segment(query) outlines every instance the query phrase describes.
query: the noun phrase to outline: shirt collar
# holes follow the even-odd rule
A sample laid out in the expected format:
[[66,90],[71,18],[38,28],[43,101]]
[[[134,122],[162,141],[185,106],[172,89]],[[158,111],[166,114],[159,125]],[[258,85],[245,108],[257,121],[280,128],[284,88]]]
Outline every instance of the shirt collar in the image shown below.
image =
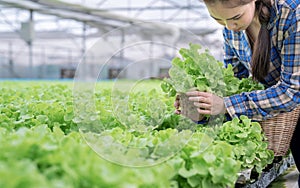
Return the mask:
[[267,29],[268,27],[268,31],[269,30],[274,27],[274,24],[275,26],[277,19],[278,21],[279,15],[278,4],[278,0],[272,0],[271,4],[272,4],[271,10],[270,11],[271,15],[269,23]]

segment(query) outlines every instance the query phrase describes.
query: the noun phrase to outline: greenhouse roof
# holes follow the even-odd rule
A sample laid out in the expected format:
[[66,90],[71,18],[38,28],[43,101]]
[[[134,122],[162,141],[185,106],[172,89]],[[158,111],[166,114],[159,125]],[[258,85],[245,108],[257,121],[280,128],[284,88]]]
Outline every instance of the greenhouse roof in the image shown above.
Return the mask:
[[[130,0],[126,1],[112,0],[44,0],[0,0],[2,19],[5,18],[5,9],[18,9],[23,11],[23,13],[16,13],[25,15],[24,10],[30,10],[34,12],[35,27],[37,31],[42,30],[61,30],[70,24],[77,28],[77,33],[82,32],[82,23],[84,23],[91,27],[97,28],[104,33],[114,28],[118,28],[131,25],[132,24],[138,24],[145,21],[148,23],[141,25],[149,31],[161,34],[169,34],[170,30],[170,25],[166,25],[166,22],[186,29],[190,29],[200,34],[210,33],[217,28],[214,26],[207,27],[208,24],[202,24],[207,22],[207,14],[203,10],[203,5],[196,0],[180,1],[181,2],[170,0],[157,0],[149,1],[144,0],[134,1]],[[8,19],[10,18],[14,20],[20,19],[20,23],[25,21],[25,18],[29,19],[28,16],[19,16],[19,18],[8,15],[4,21],[7,24],[13,25],[13,21]],[[46,16],[52,15],[56,18],[52,18],[56,24],[50,23],[49,18],[40,19],[40,17]],[[7,27],[0,27],[0,31],[7,32]],[[19,22],[19,25],[14,25],[15,30],[21,26]],[[48,24],[41,24],[44,20],[48,20]],[[179,16],[181,15],[185,15],[185,17]]]
[[116,14],[110,13],[108,11],[97,9],[93,9],[82,6],[54,0],[44,0],[28,1],[22,0],[24,1],[16,0],[0,0],[0,3],[6,5],[11,6],[17,8],[32,10],[40,13],[58,16],[62,18],[66,18],[97,25],[113,27],[120,27],[127,23],[132,23],[140,21],[132,18],[128,18]]

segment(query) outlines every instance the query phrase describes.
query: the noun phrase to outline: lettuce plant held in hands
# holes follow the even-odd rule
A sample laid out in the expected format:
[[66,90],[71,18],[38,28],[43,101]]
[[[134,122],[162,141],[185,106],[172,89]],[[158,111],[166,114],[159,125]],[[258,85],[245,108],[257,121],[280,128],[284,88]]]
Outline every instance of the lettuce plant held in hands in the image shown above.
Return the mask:
[[162,90],[166,93],[171,97],[175,96],[177,92],[178,93],[184,93],[193,88],[194,88],[200,91],[209,92],[217,95],[221,97],[227,96],[243,92],[254,90],[260,90],[264,88],[262,85],[254,81],[250,78],[244,78],[240,80],[234,76],[233,68],[230,64],[226,69],[223,65],[223,63],[217,60],[211,55],[210,55],[208,50],[204,50],[204,51],[200,53],[201,45],[189,43],[189,49],[182,48],[178,51],[183,58],[175,57],[172,61],[172,66],[169,71],[170,78],[165,78],[161,85]]
[[216,61],[206,50],[204,53],[199,53],[200,48],[201,49],[200,45],[190,44],[190,49],[181,48],[179,52],[183,59],[176,57],[172,60],[172,66],[169,71],[170,78],[166,78],[162,84],[162,88],[164,92],[169,93],[169,96],[174,96],[178,93],[184,93],[193,88],[197,88],[197,90],[211,92],[217,94],[222,94],[221,91],[225,88],[225,84],[222,78],[217,78],[223,75],[218,71],[221,71],[220,66],[221,68],[220,62]]

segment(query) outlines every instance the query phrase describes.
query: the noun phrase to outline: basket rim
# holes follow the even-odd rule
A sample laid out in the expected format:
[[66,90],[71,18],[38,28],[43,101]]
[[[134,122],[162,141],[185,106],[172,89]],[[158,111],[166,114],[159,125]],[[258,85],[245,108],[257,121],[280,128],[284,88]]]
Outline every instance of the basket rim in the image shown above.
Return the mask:
[[280,113],[272,118],[267,119],[260,122],[263,131],[267,139],[268,145],[268,149],[270,149],[274,151],[274,155],[277,156],[284,156],[288,152],[293,134],[299,118],[300,110],[300,105],[293,110],[289,112]]

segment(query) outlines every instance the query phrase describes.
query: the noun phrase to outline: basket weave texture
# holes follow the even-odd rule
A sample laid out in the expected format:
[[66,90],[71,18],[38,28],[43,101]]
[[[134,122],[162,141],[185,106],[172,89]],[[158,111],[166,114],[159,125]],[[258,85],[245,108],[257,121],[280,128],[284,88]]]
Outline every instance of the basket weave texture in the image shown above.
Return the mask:
[[297,107],[297,108],[290,112],[281,113],[273,118],[260,122],[260,123],[269,143],[268,149],[270,149],[274,151],[274,155],[277,156],[285,156],[287,152],[289,149],[291,140],[297,123],[300,111],[300,107]]

